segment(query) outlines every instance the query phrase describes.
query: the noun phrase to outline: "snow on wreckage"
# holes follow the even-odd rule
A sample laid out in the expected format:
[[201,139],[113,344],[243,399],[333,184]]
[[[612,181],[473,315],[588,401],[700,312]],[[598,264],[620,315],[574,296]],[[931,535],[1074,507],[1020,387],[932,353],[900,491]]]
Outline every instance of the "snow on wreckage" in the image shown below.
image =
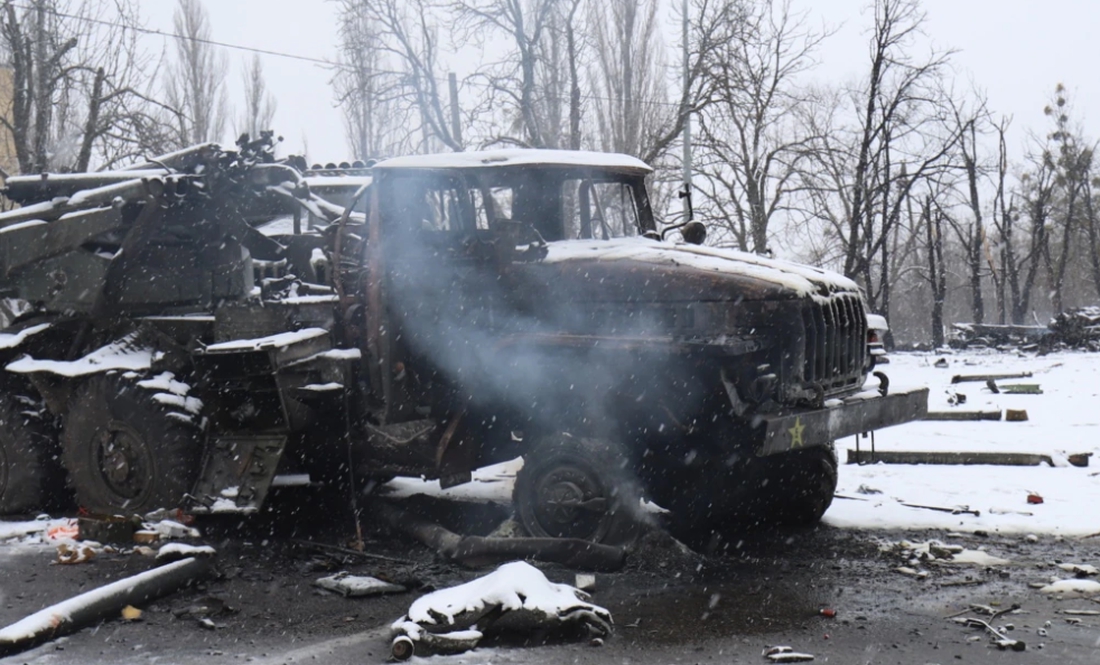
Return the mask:
[[65,471],[80,504],[96,512],[131,513],[184,504],[193,512],[258,509],[278,474],[308,474],[315,483],[361,485],[398,475],[438,478],[445,487],[463,483],[481,466],[524,455],[514,497],[521,524],[530,536],[614,542],[623,538],[643,496],[673,512],[684,531],[701,532],[759,514],[786,522],[815,522],[829,505],[836,482],[835,437],[915,419],[925,407],[921,390],[859,394],[874,365],[863,301],[854,283],[825,271],[662,238],[644,185],[649,168],[631,157],[593,153],[515,150],[397,158],[379,163],[367,174],[313,178],[296,158],[276,161],[267,135],[229,150],[206,144],[119,172],[11,178],[5,192],[27,207],[0,215],[0,251],[6,294],[30,304],[8,328],[4,400],[19,395],[36,401],[47,418],[17,422],[3,449],[35,471],[35,482],[0,488],[0,511],[33,510]]

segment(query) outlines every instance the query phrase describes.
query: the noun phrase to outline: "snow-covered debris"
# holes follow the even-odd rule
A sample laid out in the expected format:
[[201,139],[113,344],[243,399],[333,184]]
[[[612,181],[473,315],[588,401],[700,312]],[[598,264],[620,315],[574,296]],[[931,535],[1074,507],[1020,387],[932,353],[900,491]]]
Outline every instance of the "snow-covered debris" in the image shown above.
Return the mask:
[[1010,561],[990,554],[982,549],[972,550],[959,545],[947,544],[937,540],[932,540],[921,543],[915,543],[904,540],[899,542],[884,542],[879,546],[882,551],[897,555],[911,566],[922,564],[957,564],[976,565],[986,567],[1008,565]]
[[1072,598],[1091,597],[1100,595],[1100,582],[1086,579],[1068,579],[1055,581],[1039,589],[1039,592],[1061,598]]
[[808,662],[814,660],[814,656],[807,653],[796,652],[789,646],[773,646],[765,649],[762,653],[767,659],[773,662],[783,663],[798,662]]
[[152,397],[157,403],[180,409],[183,413],[174,411],[167,413],[167,417],[187,423],[194,423],[194,417],[200,415],[204,404],[200,399],[189,396],[191,386],[175,379],[175,375],[171,372],[163,372],[155,377],[139,381],[137,385],[147,390],[158,391]]
[[156,557],[156,561],[173,561],[189,557],[199,558],[202,557],[210,557],[216,555],[216,550],[210,546],[198,546],[181,543],[170,543],[162,546],[157,552]]
[[930,574],[928,571],[920,570],[907,566],[900,566],[895,569],[898,573],[918,579],[926,579]]
[[143,529],[149,531],[153,531],[159,534],[163,539],[190,538],[197,538],[201,535],[198,529],[193,528],[172,520],[165,519],[154,523],[143,523]]
[[230,351],[255,351],[282,348],[319,337],[328,335],[328,331],[321,328],[307,328],[294,332],[286,332],[258,338],[234,340],[210,345],[205,347],[204,352],[209,353],[214,353]]
[[293,362],[288,367],[324,360],[333,360],[340,361],[357,360],[361,359],[363,353],[358,349],[330,349]]
[[[32,540],[40,543],[43,539],[74,539],[77,533],[76,520],[64,519],[52,519],[47,515],[42,515],[34,520],[24,521],[0,521],[0,541],[18,540],[23,541]],[[54,538],[52,534],[64,532],[65,535]]]
[[344,389],[344,385],[342,383],[334,382],[327,382],[329,383],[317,384],[308,384],[300,387],[301,390],[320,393],[339,391]]
[[21,345],[27,338],[50,328],[52,324],[46,323],[32,326],[16,333],[0,333],[0,350],[12,349]]
[[1074,574],[1080,577],[1096,576],[1100,572],[1095,566],[1088,564],[1062,563],[1057,566],[1063,570]]
[[17,373],[29,373],[46,372],[68,377],[77,377],[114,370],[125,370],[136,371],[149,369],[153,362],[161,353],[150,348],[138,345],[136,333],[125,336],[74,361],[37,360],[26,355],[8,364],[6,370]]
[[355,576],[345,571],[334,575],[318,579],[313,583],[318,587],[341,594],[346,597],[358,597],[378,595],[388,593],[400,593],[406,591],[405,587],[387,582],[370,576]]
[[395,656],[398,650],[398,642],[422,642],[425,647],[432,648],[426,641],[428,634],[434,639],[445,633],[453,643],[470,643],[466,648],[473,648],[490,623],[506,615],[510,618],[509,625],[527,625],[541,629],[571,626],[583,627],[600,637],[611,633],[613,622],[610,612],[588,601],[588,595],[570,585],[551,583],[542,572],[525,562],[518,561],[502,565],[492,573],[464,584],[430,593],[414,602],[405,616],[393,623]]
[[62,564],[74,564],[87,562],[92,560],[98,553],[96,547],[91,543],[72,544],[62,543],[57,548],[57,563]]
[[150,390],[168,393],[182,397],[188,395],[191,387],[187,384],[176,380],[173,372],[164,372],[156,376],[138,382],[138,386]]

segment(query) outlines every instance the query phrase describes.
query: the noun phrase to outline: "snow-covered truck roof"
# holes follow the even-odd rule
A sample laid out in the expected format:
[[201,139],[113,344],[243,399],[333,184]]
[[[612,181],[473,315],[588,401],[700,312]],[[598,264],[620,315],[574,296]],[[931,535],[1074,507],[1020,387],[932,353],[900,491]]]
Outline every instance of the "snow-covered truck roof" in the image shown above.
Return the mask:
[[643,175],[652,171],[651,167],[637,158],[623,154],[588,151],[537,149],[498,149],[494,150],[402,156],[381,161],[373,166],[373,170],[395,170],[400,169],[425,170],[480,169],[507,167],[558,167],[565,168],[588,167],[619,172]]

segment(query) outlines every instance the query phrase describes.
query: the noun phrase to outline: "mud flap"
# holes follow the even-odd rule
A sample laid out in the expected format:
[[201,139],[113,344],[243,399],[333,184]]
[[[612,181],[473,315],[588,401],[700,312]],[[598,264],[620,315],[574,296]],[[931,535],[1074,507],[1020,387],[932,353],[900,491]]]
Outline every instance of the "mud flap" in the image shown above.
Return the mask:
[[241,435],[216,437],[209,447],[201,475],[190,498],[192,505],[188,507],[189,511],[197,514],[216,513],[244,513],[257,511],[262,505],[270,488],[287,442],[287,435]]
[[921,387],[893,392],[885,396],[874,393],[861,393],[821,409],[787,412],[775,415],[757,416],[758,427],[765,427],[764,440],[756,453],[761,456],[776,454],[825,444],[840,438],[921,419],[927,412],[928,387]]

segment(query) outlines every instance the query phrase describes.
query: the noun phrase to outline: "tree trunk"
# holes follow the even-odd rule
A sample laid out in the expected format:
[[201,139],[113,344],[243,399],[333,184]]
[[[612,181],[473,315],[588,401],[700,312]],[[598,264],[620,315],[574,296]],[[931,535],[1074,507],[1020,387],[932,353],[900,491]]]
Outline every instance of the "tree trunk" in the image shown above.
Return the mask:
[[86,172],[89,168],[93,144],[98,134],[98,124],[105,80],[105,73],[103,67],[97,69],[91,96],[89,100],[88,112],[81,146],[75,166],[75,172]]
[[931,196],[925,199],[922,214],[925,225],[927,246],[928,278],[932,293],[931,322],[932,347],[937,348],[944,346],[943,308],[946,285],[942,262],[943,256],[942,239],[938,213],[933,215]]

